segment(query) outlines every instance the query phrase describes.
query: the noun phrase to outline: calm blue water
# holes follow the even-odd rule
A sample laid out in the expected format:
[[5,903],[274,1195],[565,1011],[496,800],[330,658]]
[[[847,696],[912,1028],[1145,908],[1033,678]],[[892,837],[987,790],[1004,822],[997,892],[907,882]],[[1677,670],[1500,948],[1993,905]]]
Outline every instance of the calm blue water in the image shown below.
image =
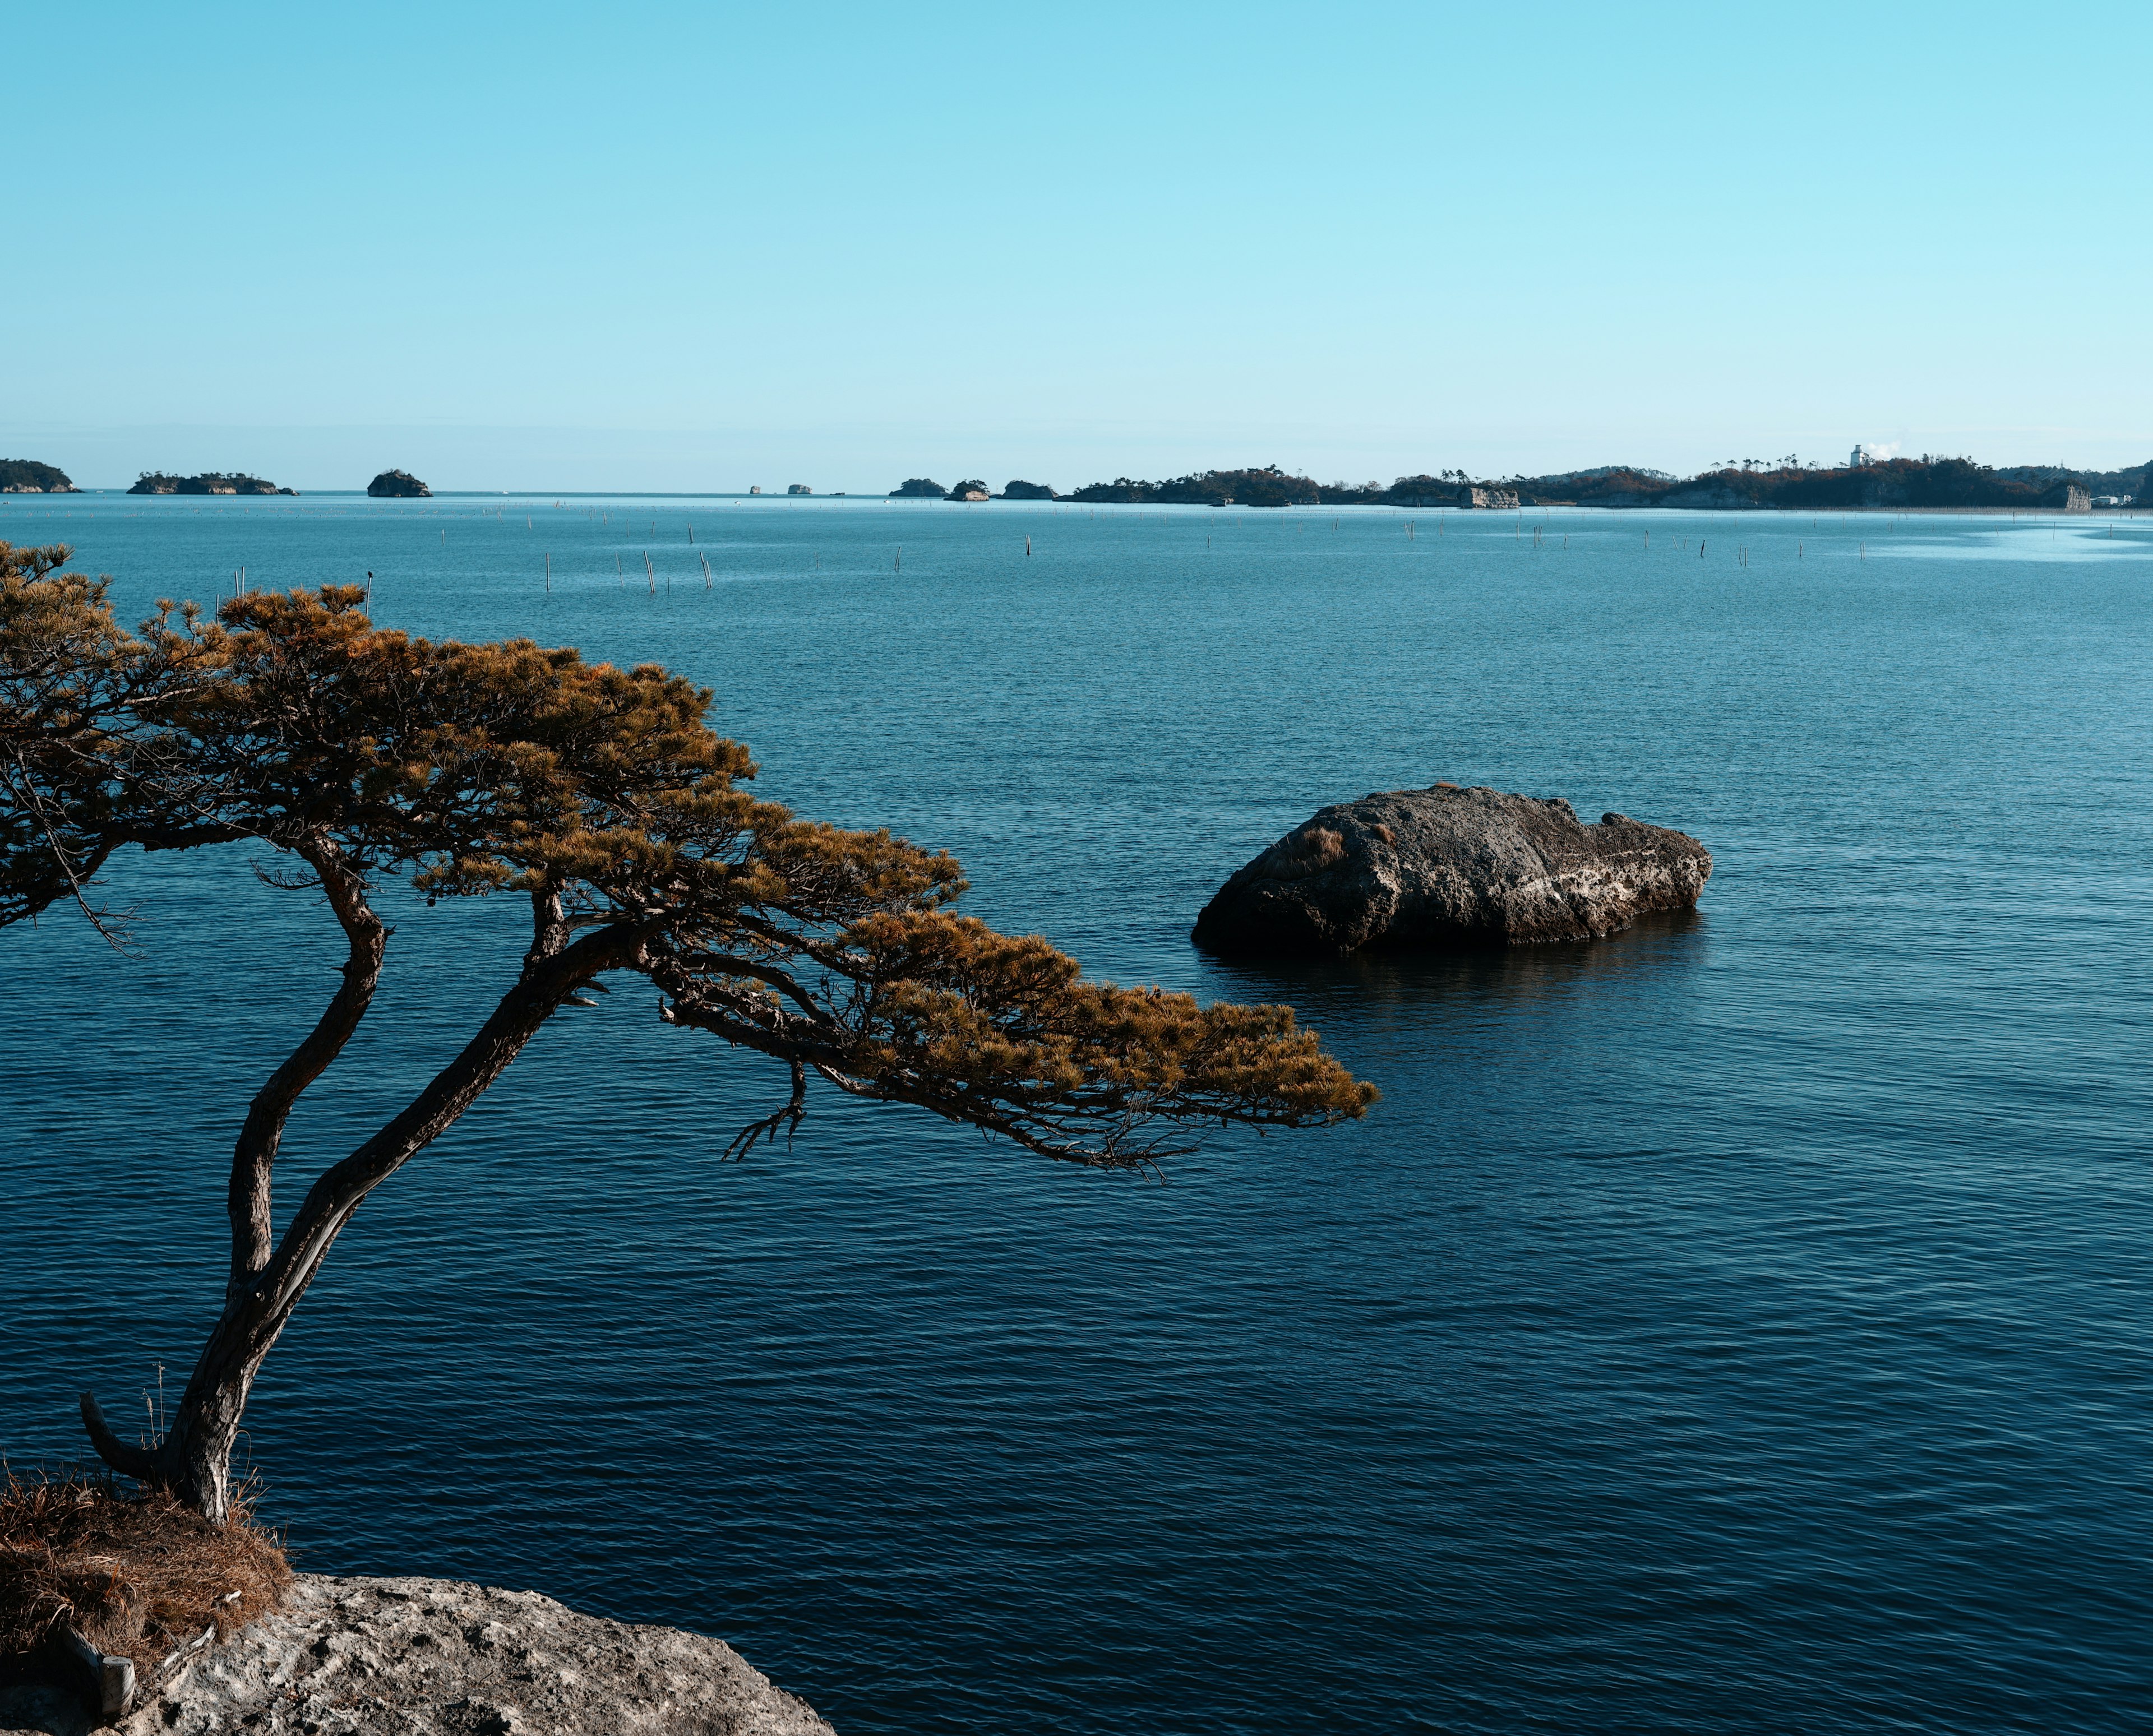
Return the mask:
[[[1050,937],[1114,978],[1293,1003],[1386,1097],[1365,1124],[1302,1138],[1214,1137],[1159,1185],[1053,1167],[904,1112],[819,1101],[797,1145],[720,1166],[725,1139],[782,1097],[780,1070],[659,1025],[647,991],[558,1020],[477,1109],[363,1211],[265,1371],[249,1419],[266,1510],[314,1569],[462,1576],[721,1634],[850,1732],[2125,1731],[2153,1723],[2149,1116],[2153,1109],[2153,525],[1553,515],[1545,520],[1397,515],[675,500],[0,500],[0,538],[72,541],[135,617],[154,596],[376,576],[376,616],[426,634],[532,635],[618,660],[664,660],[715,688],[718,723],[757,750],[766,793],[838,822],[889,825],[963,857],[976,914]],[[331,988],[333,924],[230,856],[125,862],[110,891],[139,907],[141,956],[120,960],[66,917],[1,936],[0,1447],[18,1461],[74,1453],[73,1393],[93,1383],[113,1409],[189,1363],[221,1283],[223,1163],[248,1094]],[[1698,915],[1602,945],[1486,959],[1229,970],[1193,952],[1186,928],[1219,879],[1321,804],[1443,778],[1566,797],[1697,833],[1719,865]],[[457,1043],[520,950],[514,909],[403,903],[383,1003],[293,1132],[288,1175],[340,1153]]]

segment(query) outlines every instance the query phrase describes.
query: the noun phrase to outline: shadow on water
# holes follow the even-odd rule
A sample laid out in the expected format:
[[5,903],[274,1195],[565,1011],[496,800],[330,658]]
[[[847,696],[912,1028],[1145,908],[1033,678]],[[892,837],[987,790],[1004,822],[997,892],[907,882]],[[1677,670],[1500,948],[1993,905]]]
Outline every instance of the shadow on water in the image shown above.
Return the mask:
[[1338,957],[1283,957],[1258,962],[1207,957],[1205,963],[1218,992],[1242,1001],[1286,1002],[1305,1009],[1362,1008],[1388,1012],[1469,1007],[1479,1012],[1524,1011],[1578,997],[1641,985],[1663,989],[1671,973],[1685,973],[1703,962],[1711,934],[1708,917],[1691,910],[1648,916],[1618,935],[1597,942],[1477,947],[1448,951],[1371,951]]

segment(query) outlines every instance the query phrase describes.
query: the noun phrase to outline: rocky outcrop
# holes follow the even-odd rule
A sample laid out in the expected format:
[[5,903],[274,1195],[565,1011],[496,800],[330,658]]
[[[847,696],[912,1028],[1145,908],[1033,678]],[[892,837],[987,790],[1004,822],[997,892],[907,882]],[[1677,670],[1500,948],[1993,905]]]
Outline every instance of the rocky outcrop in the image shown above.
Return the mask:
[[367,491],[369,496],[379,498],[430,498],[431,491],[427,485],[408,472],[400,470],[390,470],[379,474],[369,485]]
[[[115,1728],[125,1736],[216,1736],[242,1730],[260,1736],[834,1736],[832,1727],[802,1702],[776,1688],[720,1640],[670,1628],[629,1625],[578,1614],[546,1597],[426,1578],[366,1579],[299,1576],[282,1609],[252,1623],[227,1644],[209,1652]],[[73,1698],[49,1688],[0,1689],[0,1735],[77,1736],[93,1724]]]
[[16,459],[0,459],[0,493],[37,494],[54,493],[74,493],[79,491],[63,470],[38,461]]
[[295,495],[297,491],[245,473],[203,473],[191,476],[145,472],[127,491],[130,495]]
[[1692,907],[1712,870],[1711,855],[1693,838],[1609,812],[1596,826],[1581,824],[1569,802],[1440,783],[1428,789],[1380,793],[1323,809],[1234,875],[1199,915],[1192,938],[1205,949],[1231,955],[1353,952],[1364,947],[1413,948],[1596,939],[1625,928],[1641,915]]

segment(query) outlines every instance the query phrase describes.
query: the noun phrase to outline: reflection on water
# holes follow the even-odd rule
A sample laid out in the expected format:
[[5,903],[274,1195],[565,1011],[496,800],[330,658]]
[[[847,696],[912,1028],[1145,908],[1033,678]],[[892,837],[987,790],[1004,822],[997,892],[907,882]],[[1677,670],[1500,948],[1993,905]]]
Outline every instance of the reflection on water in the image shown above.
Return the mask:
[[1529,1015],[1544,1002],[1578,993],[1615,988],[1642,974],[1681,973],[1703,962],[1709,938],[1710,918],[1700,909],[1648,915],[1625,931],[1599,942],[1474,947],[1441,950],[1369,950],[1335,957],[1291,957],[1256,962],[1244,959],[1212,961],[1209,974],[1221,997],[1293,1004],[1313,1019],[1315,1008],[1362,1018],[1415,1012],[1438,1018],[1469,1008],[1476,1015],[1494,1010]]

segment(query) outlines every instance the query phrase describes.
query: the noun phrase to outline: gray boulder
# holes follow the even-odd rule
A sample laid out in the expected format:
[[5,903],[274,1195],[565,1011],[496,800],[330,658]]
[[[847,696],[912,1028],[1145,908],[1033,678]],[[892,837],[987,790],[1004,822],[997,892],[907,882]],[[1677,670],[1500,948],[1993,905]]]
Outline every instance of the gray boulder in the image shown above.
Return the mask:
[[[580,1614],[539,1595],[424,1578],[342,1578],[298,1575],[283,1605],[202,1657],[117,1727],[116,1736],[833,1736],[832,1726],[716,1639],[672,1628],[627,1624]],[[0,1688],[0,1736],[33,1732],[84,1736],[97,1720],[54,1689]]]
[[1419,948],[1604,938],[1642,915],[1692,907],[1713,869],[1710,853],[1693,837],[1608,813],[1596,826],[1582,824],[1568,802],[1440,783],[1428,789],[1383,792],[1322,810],[1234,874],[1200,913],[1192,936],[1197,945],[1219,954],[1344,953],[1367,947]]

